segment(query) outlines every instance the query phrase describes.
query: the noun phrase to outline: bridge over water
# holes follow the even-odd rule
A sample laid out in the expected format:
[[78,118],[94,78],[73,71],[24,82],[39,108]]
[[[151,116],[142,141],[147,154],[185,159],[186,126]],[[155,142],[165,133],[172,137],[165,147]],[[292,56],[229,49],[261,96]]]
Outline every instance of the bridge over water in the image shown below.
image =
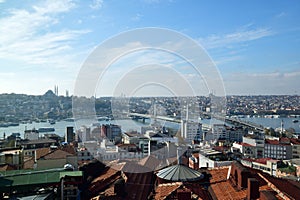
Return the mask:
[[[223,117],[215,115],[212,115],[212,117],[219,120],[224,121],[227,123],[232,124],[236,126],[243,126],[252,129],[260,131],[263,131],[264,129],[265,128],[261,125],[251,122],[230,117]],[[133,119],[141,119],[143,120],[153,118],[177,123],[181,123],[181,119],[174,118],[172,117],[160,116],[156,115],[156,116],[148,114],[132,113],[128,113],[128,117],[130,117]]]

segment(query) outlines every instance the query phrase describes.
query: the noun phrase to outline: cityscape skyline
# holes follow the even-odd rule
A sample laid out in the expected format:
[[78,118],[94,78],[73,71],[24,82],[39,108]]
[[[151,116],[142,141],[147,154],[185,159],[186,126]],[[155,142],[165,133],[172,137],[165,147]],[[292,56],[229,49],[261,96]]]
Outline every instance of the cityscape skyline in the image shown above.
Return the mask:
[[[273,1],[271,6],[269,2],[252,1],[241,3],[237,1],[223,2],[213,2],[195,1],[189,4],[182,1],[171,1],[147,0],[123,2],[98,0],[85,2],[67,0],[63,1],[27,1],[21,5],[16,1],[10,1],[0,0],[0,6],[3,11],[0,15],[0,44],[0,65],[1,69],[0,76],[1,84],[0,93],[17,93],[39,95],[43,94],[49,89],[53,89],[54,85],[59,85],[59,95],[65,94],[67,89],[72,96],[76,78],[81,66],[93,50],[104,41],[113,36],[132,29],[148,27],[155,27],[171,29],[184,34],[196,41],[203,47],[216,65],[224,82],[224,87],[228,95],[279,95],[283,94],[292,95],[300,95],[298,85],[300,76],[299,45],[300,39],[299,2],[291,0],[286,2],[278,1]],[[109,92],[112,88],[106,88],[105,93],[96,96],[112,96]],[[204,90],[202,94],[206,95],[210,91]]]

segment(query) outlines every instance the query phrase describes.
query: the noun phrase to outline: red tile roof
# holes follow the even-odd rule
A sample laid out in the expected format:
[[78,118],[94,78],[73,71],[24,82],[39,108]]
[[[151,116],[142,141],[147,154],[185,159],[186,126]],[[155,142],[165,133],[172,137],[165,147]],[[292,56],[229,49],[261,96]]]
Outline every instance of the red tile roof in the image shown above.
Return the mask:
[[296,145],[300,145],[300,140],[295,138],[291,138],[290,140],[292,144]]
[[292,198],[295,199],[299,199],[300,195],[300,183],[290,180],[284,179],[280,179],[267,175],[269,174],[262,173],[258,173],[264,180],[272,184],[271,187],[275,187],[274,186],[287,196]]
[[276,140],[265,139],[265,144],[279,145],[279,142],[280,141]]
[[46,160],[59,159],[64,159],[68,156],[72,156],[74,155],[67,152],[57,149],[58,150],[55,150],[45,155],[40,158],[41,160],[41,158]]
[[158,185],[155,191],[155,200],[161,200],[165,199],[179,188],[183,185],[182,182],[172,182],[174,183],[170,183],[162,184]]
[[127,193],[126,199],[146,200],[148,199],[148,197],[153,189],[154,185],[154,176],[153,172],[141,173],[126,173],[125,171],[125,175],[127,178],[125,185],[125,189]]
[[232,186],[232,185],[228,179],[227,181],[228,168],[221,168],[219,169],[214,169],[209,171],[209,172],[211,175],[210,186],[214,194],[219,200],[238,199],[245,199],[247,195],[247,191],[245,190],[238,190]]
[[63,146],[59,148],[59,149],[74,155],[76,155],[76,151],[74,147],[72,146],[68,146],[70,145],[66,146]]
[[46,155],[50,152],[50,148],[38,148],[40,149],[36,149],[36,159],[38,159]]
[[94,196],[102,192],[120,178],[121,178],[120,173],[120,172],[112,168],[107,167],[102,171],[101,175],[96,178],[93,180],[88,188],[88,190],[91,194],[91,196]]
[[[273,177],[258,170],[253,169],[245,167],[251,172],[251,177],[256,179],[259,183],[259,191],[268,191],[274,194],[277,199],[283,199],[281,195],[287,196],[291,199],[298,199],[300,195],[300,183],[293,181],[284,179],[280,179]],[[247,189],[238,190],[233,184],[230,180],[227,180],[228,168],[215,168],[208,171],[211,175],[210,186],[212,196],[218,199],[245,199],[247,194]],[[261,161],[265,161],[262,158]],[[264,159],[267,160],[269,159]]]
[[268,162],[266,161],[273,160],[272,158],[260,158],[258,159],[254,159],[253,162],[262,163],[260,164],[265,164]]
[[243,146],[254,146],[252,145],[247,143],[241,142],[237,143]]
[[290,139],[286,137],[281,137],[280,139],[280,143],[290,144]]

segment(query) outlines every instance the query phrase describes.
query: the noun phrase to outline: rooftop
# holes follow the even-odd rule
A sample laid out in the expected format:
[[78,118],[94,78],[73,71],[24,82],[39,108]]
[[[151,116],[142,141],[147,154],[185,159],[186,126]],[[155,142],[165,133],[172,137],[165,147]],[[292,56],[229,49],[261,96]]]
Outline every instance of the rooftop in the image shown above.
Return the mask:
[[27,140],[20,142],[24,145],[35,144],[52,143],[56,143],[56,140],[50,139],[39,139],[37,140]]
[[28,187],[32,185],[51,184],[56,184],[60,183],[60,179],[63,177],[68,176],[82,176],[82,172],[80,171],[65,171],[64,169],[58,168],[60,169],[43,170],[39,171],[33,170],[18,170],[3,172],[1,172],[2,176],[0,178],[0,191],[3,191],[2,192],[11,190],[12,187]]
[[183,185],[182,182],[172,182],[174,183],[159,184],[156,189],[155,200],[161,200],[165,199],[179,188]]
[[214,194],[219,200],[238,199],[245,199],[247,194],[247,191],[245,190],[241,190],[239,191],[235,188],[232,185],[227,178],[227,176],[229,168],[221,168],[217,169],[214,169],[209,171],[209,172],[211,175],[210,186]]
[[73,156],[73,154],[71,154],[65,151],[59,149],[49,152],[47,153],[49,154],[46,154],[40,157],[39,159],[49,160],[54,159],[63,159],[67,157],[68,156]]
[[203,174],[198,171],[195,170],[190,168],[183,165],[177,164],[163,169],[158,172],[157,175],[159,178],[171,181],[194,181],[202,179],[204,176]]

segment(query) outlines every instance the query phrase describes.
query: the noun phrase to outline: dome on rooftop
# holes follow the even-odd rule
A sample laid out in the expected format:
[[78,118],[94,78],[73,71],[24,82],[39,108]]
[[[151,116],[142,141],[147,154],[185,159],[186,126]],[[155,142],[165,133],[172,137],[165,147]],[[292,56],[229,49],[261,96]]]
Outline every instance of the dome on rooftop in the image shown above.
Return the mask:
[[174,165],[163,169],[158,172],[157,175],[159,178],[172,181],[196,181],[201,179],[205,176],[203,174],[195,170],[190,168],[183,165],[177,164],[179,165]]
[[47,98],[53,98],[57,96],[53,93],[53,91],[52,90],[48,90],[43,96]]

